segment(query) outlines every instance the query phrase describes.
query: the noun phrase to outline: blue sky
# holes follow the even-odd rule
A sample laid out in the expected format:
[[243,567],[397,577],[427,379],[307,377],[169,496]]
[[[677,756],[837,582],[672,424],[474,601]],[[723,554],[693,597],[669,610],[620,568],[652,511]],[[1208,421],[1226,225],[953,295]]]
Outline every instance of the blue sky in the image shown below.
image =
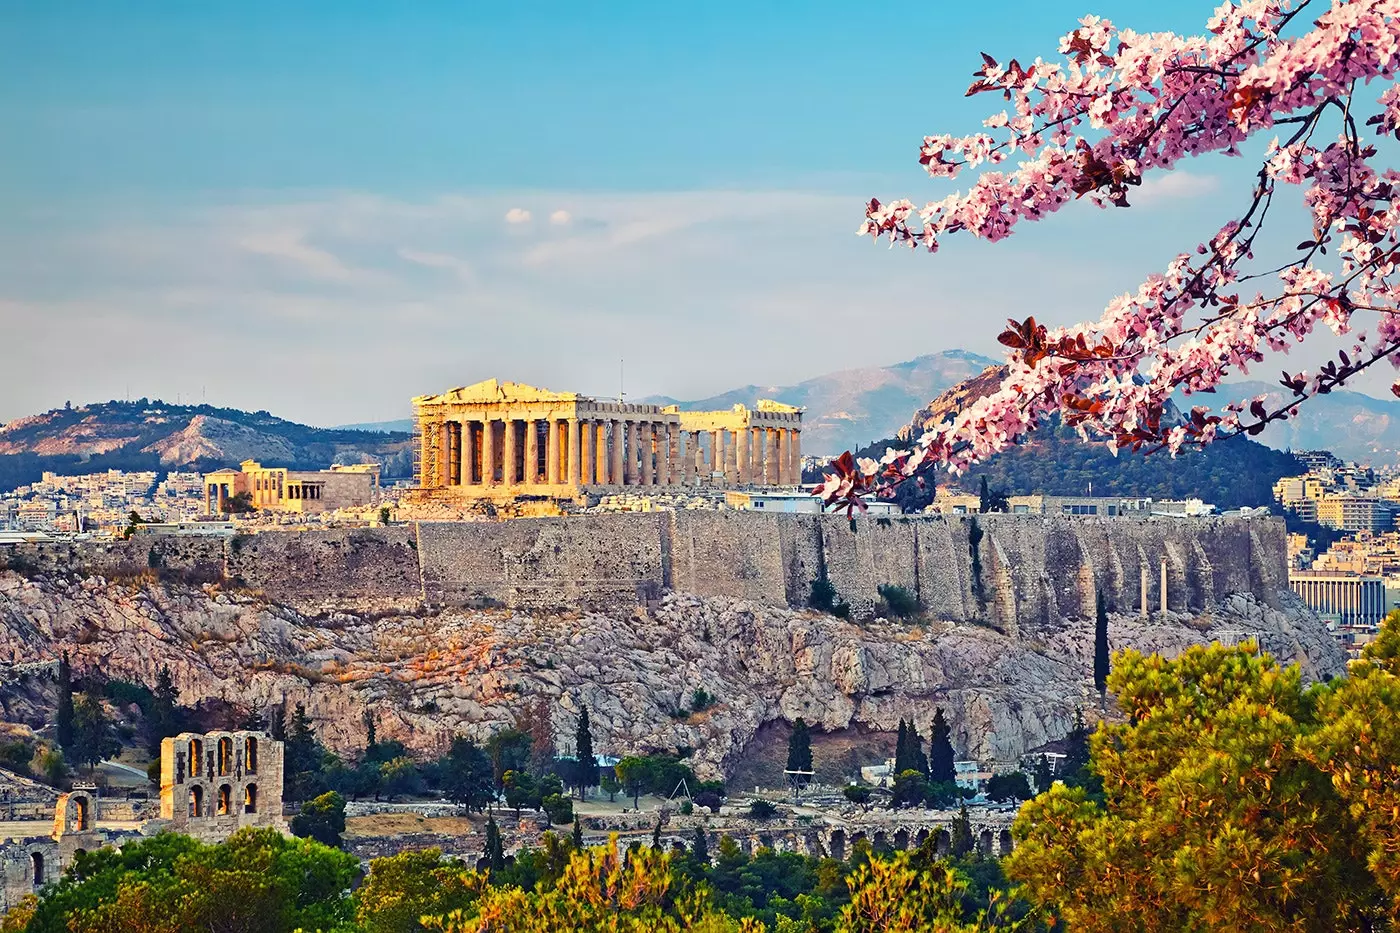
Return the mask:
[[1240,162],[1197,165],[1143,192],[1138,208],[1103,214],[1085,204],[1000,244],[958,243],[937,257],[892,253],[853,237],[867,197],[941,198],[915,161],[925,132],[971,132],[998,101],[962,98],[983,49],[1001,57],[1049,56],[1080,14],[1093,11],[1140,30],[1199,28],[1212,4],[1043,0],[992,5],[807,3],[607,4],[113,2],[103,4],[3,3],[0,36],[0,326],[6,361],[0,420],[62,404],[130,395],[207,400],[323,424],[405,416],[410,396],[494,376],[602,394],[615,390],[618,357],[627,358],[628,393],[701,396],[746,383],[782,384],[843,367],[884,364],[952,346],[993,353],[1000,320],[1029,312],[1060,322],[1086,317],[1228,217],[1223,191],[1249,172]]

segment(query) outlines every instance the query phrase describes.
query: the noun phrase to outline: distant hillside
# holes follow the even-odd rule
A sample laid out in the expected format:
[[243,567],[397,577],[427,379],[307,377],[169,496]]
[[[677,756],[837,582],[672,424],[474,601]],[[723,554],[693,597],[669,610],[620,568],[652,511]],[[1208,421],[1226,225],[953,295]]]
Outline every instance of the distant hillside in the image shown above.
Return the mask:
[[386,477],[406,477],[412,472],[410,434],[315,428],[280,419],[263,410],[254,413],[205,405],[187,406],[141,399],[130,402],[115,401],[55,410],[13,421],[0,428],[0,491],[37,480],[44,470],[68,474],[113,468],[131,470],[210,470],[253,458],[269,465],[318,470],[334,463],[381,462]]
[[639,401],[661,405],[677,404],[688,410],[725,409],[741,403],[752,407],[760,397],[806,408],[803,431],[803,452],[835,454],[891,435],[908,422],[911,413],[930,398],[992,365],[994,361],[969,351],[954,350],[935,353],[890,366],[839,371],[813,378],[791,386],[747,386],[708,398],[684,402],[656,395]]
[[[1186,449],[1174,459],[1164,452],[1148,455],[1121,452],[1115,457],[1103,443],[1085,444],[1074,431],[1057,425],[1033,432],[1023,443],[973,467],[959,479],[940,474],[937,482],[975,492],[985,474],[991,487],[1012,494],[1082,495],[1092,494],[1173,498],[1198,497],[1223,509],[1271,504],[1273,484],[1282,476],[1298,474],[1303,468],[1293,456],[1239,436],[1202,449]],[[926,428],[950,418],[957,410],[996,389],[1000,375],[993,369],[950,389],[915,412],[912,420]],[[882,454],[884,445],[875,445]]]

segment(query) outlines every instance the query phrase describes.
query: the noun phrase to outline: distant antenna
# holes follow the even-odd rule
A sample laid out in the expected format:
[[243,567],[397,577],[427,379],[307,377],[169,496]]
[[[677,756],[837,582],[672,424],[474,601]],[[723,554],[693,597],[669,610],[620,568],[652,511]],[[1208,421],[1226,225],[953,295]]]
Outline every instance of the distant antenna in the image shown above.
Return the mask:
[[625,380],[625,359],[620,359],[619,364],[619,402],[625,402],[625,392],[624,388]]

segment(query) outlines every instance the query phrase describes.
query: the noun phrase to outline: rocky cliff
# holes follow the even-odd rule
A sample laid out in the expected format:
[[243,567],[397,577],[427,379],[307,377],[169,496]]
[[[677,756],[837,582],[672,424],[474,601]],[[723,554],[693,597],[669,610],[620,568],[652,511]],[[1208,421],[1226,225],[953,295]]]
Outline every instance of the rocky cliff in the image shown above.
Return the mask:
[[[382,601],[345,597],[337,609],[313,615],[254,592],[149,580],[121,584],[99,577],[0,572],[0,666],[51,659],[68,650],[76,667],[97,666],[110,675],[153,682],[159,667],[169,665],[184,703],[214,697],[253,709],[304,702],[330,747],[350,751],[363,745],[361,711],[374,709],[382,736],[397,737],[427,753],[457,731],[483,739],[539,696],[550,697],[561,742],[571,735],[577,708],[588,705],[599,749],[616,755],[647,748],[694,746],[699,770],[710,775],[730,769],[763,723],[802,716],[823,729],[893,730],[899,719],[913,716],[925,731],[936,705],[949,712],[959,753],[1009,762],[1027,748],[1064,734],[1077,708],[1089,705],[1093,622],[1083,618],[1015,638],[974,622],[926,620],[917,625],[874,619],[858,624],[826,615],[721,596],[706,598],[674,593],[638,606],[596,610],[384,608]],[[1312,676],[1341,671],[1344,657],[1316,620],[1285,593],[1275,609],[1241,593],[1198,612],[1156,613],[1151,621],[1117,614],[1109,627],[1113,645],[1168,652],[1211,638],[1257,634],[1271,652],[1300,661]],[[717,695],[720,704],[700,715],[674,716],[696,687]]]

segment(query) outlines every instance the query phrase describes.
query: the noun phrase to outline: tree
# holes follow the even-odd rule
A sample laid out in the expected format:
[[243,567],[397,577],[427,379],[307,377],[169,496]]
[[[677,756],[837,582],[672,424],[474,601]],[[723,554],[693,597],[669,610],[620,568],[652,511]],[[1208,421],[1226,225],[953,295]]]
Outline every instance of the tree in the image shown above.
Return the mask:
[[529,736],[530,742],[529,770],[534,774],[543,774],[550,770],[556,757],[550,702],[544,696],[537,696],[527,706],[525,710],[516,720],[516,730]]
[[232,496],[223,499],[220,508],[224,514],[244,514],[253,512],[257,510],[252,503],[252,494],[247,492],[239,492]]
[[407,756],[399,756],[383,762],[379,766],[382,793],[392,799],[399,796],[416,794],[420,792],[422,783],[419,770],[415,762]]
[[1036,759],[1033,765],[1032,773],[1036,793],[1045,793],[1053,783],[1053,775],[1049,757],[1042,753]]
[[974,516],[970,521],[968,530],[971,574],[973,594],[979,606],[984,608],[986,601],[986,597],[980,558],[980,542],[985,534]]
[[329,791],[301,805],[300,811],[290,821],[290,829],[295,835],[313,839],[325,845],[340,848],[345,827],[345,800],[339,793]]
[[445,795],[457,805],[465,807],[468,811],[484,809],[495,796],[495,786],[490,759],[483,750],[464,736],[455,736],[448,752],[439,763],[439,782]]
[[178,697],[168,665],[163,665],[158,673],[156,686],[152,693],[152,699],[148,721],[148,749],[154,757],[159,754],[161,742],[165,738],[178,735],[182,728],[182,724],[178,705]]
[[820,612],[831,612],[836,602],[837,594],[834,586],[823,570],[813,581],[808,602],[808,607]]
[[932,722],[928,764],[928,772],[930,780],[935,783],[956,783],[955,754],[951,741],[951,728],[947,723],[941,708],[937,708]]
[[707,837],[703,826],[698,824],[694,827],[691,857],[699,866],[708,867],[710,860]]
[[639,796],[647,790],[654,779],[655,770],[650,759],[637,756],[627,756],[620,760],[615,769],[616,775],[625,793],[633,798],[635,808],[639,808]]
[[574,817],[572,835],[572,842],[575,850],[582,850],[584,846],[584,842],[583,829],[581,824],[581,820],[576,814]]
[[1095,689],[1100,693],[1101,710],[1106,702],[1106,688],[1110,665],[1108,637],[1108,614],[1103,592],[1099,590],[1096,595],[1096,614],[1094,660],[1094,679]]
[[1031,799],[1034,795],[1030,787],[1030,783],[1024,772],[1017,771],[1004,774],[994,774],[987,783],[986,792],[987,797],[994,801],[1025,800]]
[[57,742],[65,752],[71,752],[74,745],[75,735],[74,714],[75,716],[71,670],[67,654],[65,651],[60,657],[57,676],[58,699],[55,722],[55,733]]
[[850,802],[861,806],[865,808],[871,797],[871,792],[870,788],[860,785],[851,784],[843,788],[843,796]]
[[617,779],[616,774],[614,769],[605,768],[601,771],[600,784],[601,790],[608,794],[610,802],[615,802],[616,793],[623,789],[621,784]]
[[304,704],[298,703],[295,707],[291,723],[287,726],[284,753],[284,793],[289,800],[307,800],[323,792],[325,784],[320,773],[324,752],[314,733]]
[[[1366,798],[1369,789],[1393,796],[1394,759],[1370,765],[1371,747],[1381,733],[1395,734],[1400,694],[1385,692],[1370,661],[1359,665],[1360,673],[1307,689],[1297,666],[1281,667],[1248,641],[1239,647],[1191,647],[1173,660],[1118,651],[1107,684],[1126,720],[1101,724],[1090,740],[1090,770],[1103,784],[1097,799],[1083,788],[1058,785],[1023,806],[1013,828],[1020,842],[1007,861],[1008,877],[1023,884],[1032,901],[1053,907],[1067,928],[1092,933],[1114,929],[1373,929],[1400,904],[1386,884],[1395,835],[1370,831],[1394,820],[1384,797]],[[1399,616],[1391,615],[1379,640],[1396,639]]]
[[580,709],[579,719],[575,735],[576,766],[574,770],[573,783],[579,794],[581,799],[586,800],[587,788],[597,785],[597,766],[591,733],[589,713],[586,706]]
[[372,710],[366,708],[362,714],[362,719],[366,732],[366,755],[372,754],[377,742],[376,718]]
[[[1388,325],[1396,302],[1390,253],[1400,218],[1392,208],[1393,186],[1382,151],[1361,138],[1366,125],[1385,135],[1400,135],[1400,94],[1395,93],[1395,42],[1400,24],[1381,0],[1306,0],[1290,4],[1227,4],[1216,10],[1203,37],[1121,29],[1106,20],[1090,16],[1060,41],[1066,60],[1036,58],[1029,66],[985,56],[968,94],[996,94],[996,112],[972,135],[925,135],[918,160],[930,177],[947,179],[978,172],[961,191],[917,210],[909,200],[869,201],[860,233],[933,252],[947,236],[963,234],[995,242],[1013,234],[1021,223],[1046,218],[1080,199],[1126,209],[1134,187],[1206,152],[1237,156],[1256,140],[1265,154],[1237,215],[1184,248],[1166,267],[1129,293],[1112,299],[1098,321],[1049,330],[1033,318],[1011,323],[999,338],[1011,354],[999,388],[920,436],[912,452],[838,468],[821,487],[827,502],[844,502],[869,490],[864,480],[877,475],[899,481],[931,463],[958,468],[1001,451],[1053,418],[1118,448],[1178,450],[1242,433],[1255,435],[1314,396],[1332,391],[1397,351],[1400,332]],[[1347,345],[1313,374],[1283,374],[1281,399],[1232,402],[1215,411],[1196,405],[1180,422],[1169,414],[1173,393],[1203,393],[1324,328],[1347,337]],[[1270,229],[1270,205],[1296,185],[1309,212],[1297,231]]]
[[915,771],[927,777],[929,772],[929,765],[922,748],[922,740],[912,719],[905,727],[902,752],[897,744],[895,765],[894,770],[897,775],[909,771]]
[[112,726],[100,700],[89,694],[82,694],[74,706],[74,735],[72,745],[72,753],[75,763],[93,768],[103,760],[119,753],[121,746],[113,733]]
[[973,851],[975,844],[972,833],[970,820],[965,803],[960,804],[958,816],[954,818],[951,829],[950,852],[956,859],[969,854]]
[[772,818],[777,815],[777,808],[771,803],[762,799],[755,799],[751,801],[747,816],[751,819],[765,821]]
[[499,828],[492,814],[488,819],[485,836],[485,852],[484,856],[489,870],[494,873],[498,873],[503,870],[505,866],[502,840]]
[[479,886],[473,874],[457,860],[443,862],[439,848],[407,850],[371,861],[368,875],[354,895],[357,929],[367,933],[397,933],[422,930],[419,919],[424,916],[445,914],[455,909],[467,909],[478,894]]
[[910,769],[896,775],[892,789],[890,804],[891,808],[923,807],[929,794],[929,783],[927,777],[921,772]]
[[908,749],[908,726],[902,717],[899,721],[894,758],[893,772],[897,775],[906,770],[910,770],[910,759]]
[[[813,768],[813,759],[811,747],[810,731],[804,719],[800,717],[794,723],[793,730],[789,737],[786,766],[787,772],[811,772]],[[789,774],[789,780],[799,789],[805,787],[810,782],[810,774]]]

